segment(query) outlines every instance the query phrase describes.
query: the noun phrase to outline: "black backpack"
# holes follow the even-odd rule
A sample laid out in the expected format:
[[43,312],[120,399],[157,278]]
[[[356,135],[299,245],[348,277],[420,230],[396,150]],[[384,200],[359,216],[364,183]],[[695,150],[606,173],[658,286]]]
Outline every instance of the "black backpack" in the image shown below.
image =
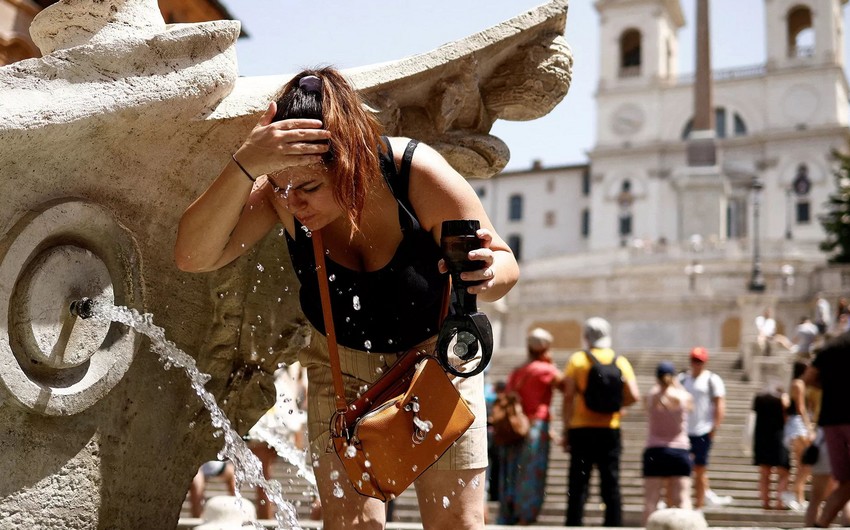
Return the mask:
[[618,356],[615,354],[611,364],[601,364],[588,349],[585,353],[592,363],[588,373],[587,382],[583,395],[586,407],[591,411],[610,414],[619,411],[623,404],[623,386],[622,373],[617,364]]

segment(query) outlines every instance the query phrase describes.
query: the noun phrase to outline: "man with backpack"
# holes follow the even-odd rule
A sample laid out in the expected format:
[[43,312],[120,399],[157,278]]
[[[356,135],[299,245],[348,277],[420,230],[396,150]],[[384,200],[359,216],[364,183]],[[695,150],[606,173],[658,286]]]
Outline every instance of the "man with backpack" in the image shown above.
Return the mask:
[[679,374],[679,381],[693,397],[693,407],[688,417],[688,434],[691,445],[691,453],[694,465],[694,509],[701,509],[707,503],[711,505],[725,505],[731,502],[732,498],[727,496],[721,497],[710,490],[707,472],[708,457],[716,431],[722,422],[725,414],[725,386],[721,377],[705,368],[709,358],[708,351],[702,347],[694,347],[690,353],[690,372]]
[[622,526],[622,507],[619,480],[619,468],[622,449],[620,431],[620,410],[639,400],[639,393],[633,369],[627,358],[617,355],[611,348],[611,326],[605,319],[594,317],[584,322],[583,335],[588,350],[572,353],[565,370],[563,415],[564,421],[563,447],[570,455],[570,462],[566,526],[581,526],[587,497],[590,475],[595,465],[600,473],[600,493],[605,506],[604,527]]

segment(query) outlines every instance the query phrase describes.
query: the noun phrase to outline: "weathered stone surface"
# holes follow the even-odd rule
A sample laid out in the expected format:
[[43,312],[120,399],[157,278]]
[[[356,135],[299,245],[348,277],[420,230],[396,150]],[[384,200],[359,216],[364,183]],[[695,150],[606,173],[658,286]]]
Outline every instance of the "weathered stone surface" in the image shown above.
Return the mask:
[[[181,274],[171,262],[176,225],[184,208],[203,191],[289,76],[238,78],[233,45],[240,29],[237,22],[222,22],[166,26],[157,13],[156,0],[64,0],[41,12],[32,31],[45,56],[0,68],[0,313],[0,425],[0,468],[6,477],[0,486],[0,520],[30,528],[173,528],[189,483],[199,463],[214,456],[217,447],[208,418],[181,371],[162,369],[145,340],[124,327],[67,320],[68,300],[78,296],[98,297],[153,314],[153,319],[213,377],[208,384],[241,433],[247,430],[274,400],[272,372],[307,341],[303,319],[297,311],[297,285],[281,234],[273,231],[254,251],[218,272],[202,275]],[[486,176],[499,170],[507,160],[507,147],[488,132],[495,119],[529,119],[546,114],[567,92],[572,61],[563,38],[567,1],[556,0],[494,28],[420,56],[348,72],[392,133],[418,137],[436,145],[465,176]]]
[[702,530],[708,528],[705,518],[699,512],[692,510],[687,510],[676,508],[654,511],[647,520],[646,530]]

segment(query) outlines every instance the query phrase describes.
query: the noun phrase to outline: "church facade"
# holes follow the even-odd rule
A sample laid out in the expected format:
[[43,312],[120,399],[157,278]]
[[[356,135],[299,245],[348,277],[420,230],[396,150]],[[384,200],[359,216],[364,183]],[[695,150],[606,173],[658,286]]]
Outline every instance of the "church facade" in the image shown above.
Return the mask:
[[[811,302],[819,292],[833,298],[850,291],[850,277],[826,265],[826,257],[816,248],[825,235],[817,218],[834,187],[832,151],[848,149],[848,86],[844,69],[842,9],[847,0],[769,0],[764,3],[768,59],[760,65],[711,72],[713,131],[693,130],[695,77],[677,73],[679,43],[676,33],[685,23],[679,0],[600,0],[595,3],[600,16],[600,74],[596,99],[597,136],[586,165],[503,173],[486,182],[473,182],[496,226],[523,261],[523,277],[501,312],[504,345],[519,346],[526,330],[539,324],[553,329],[559,347],[580,347],[580,322],[596,314],[610,319],[620,348],[685,348],[697,344],[715,348],[738,349],[755,332],[751,320],[765,307],[773,307],[781,327],[790,334],[800,315],[811,314]],[[716,146],[716,162],[694,167],[688,163],[688,144],[707,136]],[[760,285],[752,287],[756,268]]]

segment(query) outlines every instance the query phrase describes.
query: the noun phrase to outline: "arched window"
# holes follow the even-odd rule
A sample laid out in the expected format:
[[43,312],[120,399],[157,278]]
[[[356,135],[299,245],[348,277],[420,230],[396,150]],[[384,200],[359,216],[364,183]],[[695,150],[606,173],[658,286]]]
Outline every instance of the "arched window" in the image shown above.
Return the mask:
[[734,136],[743,136],[747,135],[747,128],[745,123],[741,117],[738,113],[734,113]]
[[628,29],[620,36],[620,77],[634,77],[640,75],[642,60],[642,54],[641,45],[642,37],[640,32],[635,29]]
[[583,239],[587,239],[590,234],[590,210],[586,208],[581,211],[581,235]]
[[[732,112],[732,120],[730,125],[729,117],[729,113],[725,107],[717,107],[715,110],[715,134],[717,138],[725,138],[735,136],[746,136],[748,132],[746,124],[742,117],[736,112]],[[680,137],[684,140],[688,140],[693,128],[693,119],[690,119],[686,124]]]
[[811,182],[808,172],[808,166],[805,164],[800,164],[797,168],[794,180],[793,179],[791,187],[795,196],[795,218],[797,224],[809,224],[811,220],[810,198],[809,193],[811,189]]
[[630,180],[626,179],[621,182],[621,190],[617,196],[618,210],[618,234],[620,237],[622,247],[626,245],[628,237],[631,236],[633,230],[632,223],[632,208],[635,198],[631,190],[632,185]]
[[516,260],[519,261],[521,260],[522,242],[522,237],[517,234],[510,234],[507,239],[507,243],[513,253]]
[[788,53],[788,57],[810,57],[814,55],[815,39],[811,10],[805,6],[794,6],[788,13],[787,19]]
[[515,194],[510,196],[509,201],[509,220],[514,221],[518,221],[522,219],[523,215],[523,199],[522,195]]

